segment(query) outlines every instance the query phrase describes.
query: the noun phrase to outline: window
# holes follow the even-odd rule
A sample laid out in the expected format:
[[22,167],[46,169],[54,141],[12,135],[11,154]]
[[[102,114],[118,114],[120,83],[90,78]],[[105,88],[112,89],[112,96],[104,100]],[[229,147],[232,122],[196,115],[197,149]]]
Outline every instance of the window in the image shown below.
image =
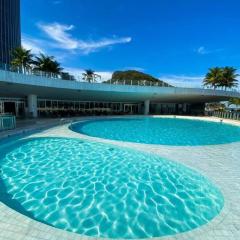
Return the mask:
[[52,106],[51,101],[46,101],[46,106],[47,108],[51,108]]

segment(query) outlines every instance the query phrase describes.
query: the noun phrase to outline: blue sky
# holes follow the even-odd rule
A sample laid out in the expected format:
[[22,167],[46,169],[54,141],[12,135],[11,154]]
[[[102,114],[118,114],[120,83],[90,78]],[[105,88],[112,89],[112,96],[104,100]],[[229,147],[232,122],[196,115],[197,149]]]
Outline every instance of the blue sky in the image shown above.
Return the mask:
[[79,75],[83,69],[92,68],[107,78],[116,70],[135,69],[140,70],[176,84],[188,83],[199,84],[209,67],[230,65],[240,69],[240,17],[239,13],[240,5],[240,0],[203,0],[199,1],[191,0],[33,0],[21,0],[22,6],[22,37],[24,47],[32,49],[35,53],[42,52],[55,56],[65,68]]

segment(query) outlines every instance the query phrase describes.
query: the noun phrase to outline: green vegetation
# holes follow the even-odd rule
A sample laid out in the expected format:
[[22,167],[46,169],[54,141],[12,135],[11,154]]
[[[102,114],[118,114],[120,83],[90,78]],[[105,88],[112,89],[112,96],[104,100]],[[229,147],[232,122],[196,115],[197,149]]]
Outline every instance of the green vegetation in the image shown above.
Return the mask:
[[97,74],[92,70],[91,69],[86,69],[84,74],[83,72],[83,79],[88,82],[90,83],[92,82],[96,82],[97,78],[101,79],[101,76]]
[[27,50],[22,47],[17,47],[19,48],[14,49],[12,55],[13,59],[11,63],[12,67],[12,70],[16,70],[20,71],[24,73],[29,70],[31,70],[37,74],[40,70],[42,75],[43,74],[48,77],[56,77],[60,76],[62,79],[67,80],[74,80],[74,77],[68,73],[67,72],[63,72],[63,68],[62,68],[60,63],[56,61],[54,57],[52,56],[48,56],[41,53],[40,52],[39,56],[34,56],[31,52],[31,50]]
[[45,73],[47,76],[52,74],[55,76],[56,76],[62,72],[63,68],[60,67],[60,63],[57,62],[53,56],[47,56],[41,53],[39,56],[36,56],[34,61],[33,62],[34,67],[33,68],[34,70],[41,71],[45,72]]
[[240,98],[231,98],[229,101],[229,105],[235,105],[240,106]]
[[109,82],[114,83],[122,83],[136,85],[155,85],[166,86],[170,87],[171,85],[168,84],[148,74],[143,73],[135,70],[129,70],[127,71],[117,71],[113,73],[112,78],[112,79],[104,82],[109,83]]
[[31,54],[31,50],[27,50],[21,47],[17,47],[19,48],[14,49],[12,53],[13,60],[12,61],[12,65],[13,69],[17,68],[21,68],[22,72],[25,72],[27,68],[31,68],[32,61],[33,55]]
[[[29,70],[33,71],[38,75],[40,70],[41,73],[48,77],[60,77],[65,80],[75,80],[74,76],[70,75],[68,72],[64,72],[59,62],[57,62],[53,56],[48,56],[41,53],[37,56],[34,56],[31,52],[31,50],[27,50],[22,47],[18,47],[12,52],[13,59],[11,63],[12,69],[20,71],[24,73]],[[153,85],[169,87],[173,87],[171,85],[148,74],[134,70],[129,70],[125,71],[115,71],[112,76],[110,80],[105,81],[105,83],[119,84],[136,85],[141,85],[145,86]],[[229,88],[230,89],[238,86],[238,82],[237,77],[240,76],[236,73],[237,69],[230,67],[216,67],[214,68],[210,68],[203,81],[204,86],[213,87],[214,89],[218,88],[225,89]],[[83,75],[83,79],[89,83],[96,82],[97,79],[101,79],[101,76],[97,74],[91,69],[86,69]],[[239,105],[239,99],[234,99],[232,100],[237,103],[231,103],[234,104]]]
[[[60,63],[56,61],[56,60],[53,56],[49,56],[42,53],[41,52],[38,56],[34,56],[31,52],[31,50],[27,50],[22,47],[14,49],[13,54],[12,53],[13,59],[11,63],[12,67],[12,70],[20,71],[24,73],[29,70],[34,72],[36,75],[40,74],[49,77],[56,77],[56,78],[60,77],[65,80],[75,80],[74,76],[70,75],[69,73],[64,71]],[[105,81],[105,83],[110,83],[115,84],[122,83],[130,85],[145,85],[143,86],[155,85],[169,87],[171,87],[171,85],[152,76],[138,71],[132,70],[126,71],[117,71],[113,73],[111,80]],[[99,79],[101,79],[101,76],[97,74],[91,69],[86,69],[82,75],[84,80],[90,83],[95,82]]]
[[238,70],[232,67],[225,67],[219,68],[221,67],[216,67],[214,68],[210,68],[208,73],[207,73],[203,82],[204,86],[209,86],[215,88],[213,89],[220,88],[225,89],[229,88],[230,89],[238,86],[238,82],[237,78],[239,75],[235,72]]
[[225,111],[226,109],[226,107],[224,103],[216,102],[212,102],[214,103],[207,103],[205,107],[207,111]]

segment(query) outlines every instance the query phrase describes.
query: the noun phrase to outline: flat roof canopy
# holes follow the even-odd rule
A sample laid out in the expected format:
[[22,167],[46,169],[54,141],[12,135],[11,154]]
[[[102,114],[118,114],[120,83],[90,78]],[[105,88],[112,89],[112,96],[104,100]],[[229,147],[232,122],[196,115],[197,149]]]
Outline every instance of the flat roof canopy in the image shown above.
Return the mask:
[[165,87],[153,86],[139,86],[106,84],[102,83],[89,83],[72,81],[68,81],[21,74],[10,72],[0,70],[0,97],[25,97],[31,94],[36,94],[40,98],[60,100],[92,101],[130,102],[142,102],[148,99],[153,102],[174,103],[185,103],[208,102],[225,101],[233,97],[240,97],[240,93],[238,92],[227,91],[206,89]]

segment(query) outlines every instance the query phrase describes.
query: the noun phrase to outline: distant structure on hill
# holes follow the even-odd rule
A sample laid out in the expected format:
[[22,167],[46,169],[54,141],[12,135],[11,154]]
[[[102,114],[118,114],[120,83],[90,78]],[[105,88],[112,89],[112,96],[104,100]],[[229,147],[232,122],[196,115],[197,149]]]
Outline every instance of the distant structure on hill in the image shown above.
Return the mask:
[[135,70],[129,70],[125,71],[115,71],[112,76],[112,79],[105,82],[118,83],[123,83],[133,85],[147,85],[145,86],[152,85],[157,85],[162,86],[171,87],[171,85],[152,76],[148,74],[143,73]]

